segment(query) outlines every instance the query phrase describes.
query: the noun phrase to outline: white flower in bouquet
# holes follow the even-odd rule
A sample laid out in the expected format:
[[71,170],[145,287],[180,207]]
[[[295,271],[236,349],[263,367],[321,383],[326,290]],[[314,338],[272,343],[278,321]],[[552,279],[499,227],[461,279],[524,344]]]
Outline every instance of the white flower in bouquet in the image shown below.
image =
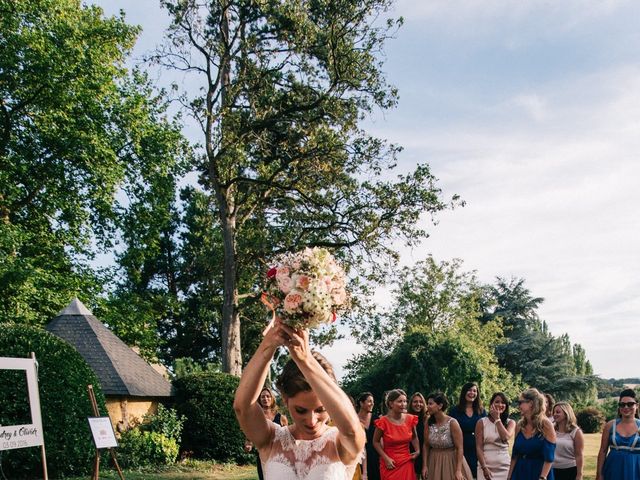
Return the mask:
[[284,323],[296,328],[311,328],[335,321],[337,314],[348,309],[349,300],[344,271],[329,252],[322,248],[306,248],[300,252],[281,255],[275,259],[274,266],[267,272],[267,284],[262,300]]

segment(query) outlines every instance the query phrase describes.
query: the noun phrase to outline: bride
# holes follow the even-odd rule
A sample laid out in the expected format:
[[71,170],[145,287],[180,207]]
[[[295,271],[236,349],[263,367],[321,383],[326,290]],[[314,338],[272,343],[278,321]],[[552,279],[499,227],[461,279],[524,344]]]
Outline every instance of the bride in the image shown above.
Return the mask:
[[[351,480],[365,443],[365,436],[357,415],[348,397],[338,386],[331,366],[321,354],[310,351],[308,331],[295,330],[277,320],[266,332],[260,345],[243,372],[234,402],[234,409],[241,427],[246,436],[258,449],[263,468],[265,480]],[[267,420],[257,400],[266,379],[272,357],[279,346],[287,346],[291,356],[276,383],[293,420],[292,426],[283,427]],[[328,426],[329,418],[334,426]]]

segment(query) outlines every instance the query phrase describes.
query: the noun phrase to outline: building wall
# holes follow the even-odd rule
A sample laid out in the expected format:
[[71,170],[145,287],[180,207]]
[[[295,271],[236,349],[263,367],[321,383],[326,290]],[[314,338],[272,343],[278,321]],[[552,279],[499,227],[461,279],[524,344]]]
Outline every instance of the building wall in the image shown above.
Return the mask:
[[158,401],[150,398],[126,397],[122,397],[106,396],[106,404],[109,416],[116,432],[122,432],[142,422],[144,415],[149,414],[156,414],[158,406]]

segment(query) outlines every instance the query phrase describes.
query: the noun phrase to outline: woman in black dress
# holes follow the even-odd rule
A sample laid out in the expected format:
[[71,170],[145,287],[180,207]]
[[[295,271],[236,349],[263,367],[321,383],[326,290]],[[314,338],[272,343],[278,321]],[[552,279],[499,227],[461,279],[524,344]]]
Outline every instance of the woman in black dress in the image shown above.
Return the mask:
[[[424,431],[427,419],[427,409],[425,397],[420,392],[416,392],[411,397],[409,401],[408,410],[407,408],[408,413],[418,416],[418,422],[416,429],[420,446],[424,445]],[[422,466],[422,458],[423,452],[421,451],[419,455],[414,462],[417,478],[420,478]]]
[[372,393],[368,392],[363,392],[358,397],[356,401],[356,407],[360,421],[366,433],[366,443],[365,447],[366,453],[366,457],[363,463],[362,471],[364,480],[380,480],[379,463],[379,456],[373,446],[373,437],[375,430],[374,420],[379,416],[373,412],[375,401]]
[[[258,400],[258,404],[261,406],[266,418],[279,425],[284,426],[288,425],[288,421],[287,417],[278,412],[278,409],[275,397],[272,390],[265,386],[260,393]],[[261,461],[259,455],[257,458],[257,469],[259,480],[263,480],[263,474]],[[245,444],[245,450],[250,451],[253,447],[251,443],[247,441]],[[259,453],[255,449],[256,454]]]

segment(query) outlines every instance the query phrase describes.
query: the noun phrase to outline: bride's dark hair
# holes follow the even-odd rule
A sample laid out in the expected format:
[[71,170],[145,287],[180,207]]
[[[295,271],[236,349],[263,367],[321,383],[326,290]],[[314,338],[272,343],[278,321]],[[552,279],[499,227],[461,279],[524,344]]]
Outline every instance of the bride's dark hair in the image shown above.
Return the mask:
[[[277,389],[284,395],[290,399],[300,392],[306,392],[312,390],[296,363],[290,358],[285,365],[282,372],[276,382]],[[327,373],[333,381],[337,383],[336,377],[332,366],[323,355],[316,351],[311,351],[312,355],[320,365]]]

